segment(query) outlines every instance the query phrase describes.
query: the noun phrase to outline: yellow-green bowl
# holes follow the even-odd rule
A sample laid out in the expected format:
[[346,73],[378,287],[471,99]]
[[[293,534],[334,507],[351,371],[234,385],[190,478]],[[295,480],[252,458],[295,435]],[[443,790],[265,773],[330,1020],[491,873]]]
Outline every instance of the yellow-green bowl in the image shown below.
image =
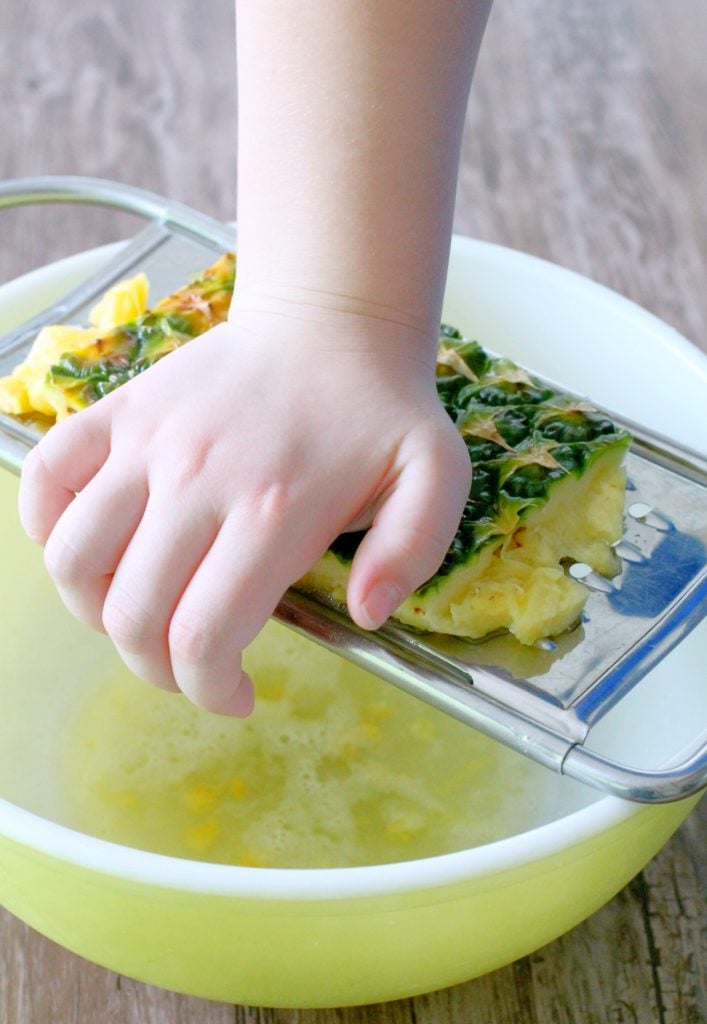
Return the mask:
[[[472,849],[404,863],[337,869],[284,869],[235,867],[164,856],[108,842],[67,827],[61,760],[65,726],[98,684],[112,655],[104,638],[91,636],[67,618],[44,575],[40,554],[21,534],[15,514],[16,482],[7,474],[0,476],[0,525],[2,529],[0,797],[0,903],[48,937],[91,960],[138,979],[197,996],[256,1005],[306,1007],[359,1004],[397,998],[460,982],[511,962],[563,933],[605,903],[653,856],[689,812],[696,799],[650,807],[626,803],[543,772],[538,781],[538,826]],[[467,239],[454,240],[445,317],[481,340],[597,399],[697,446],[704,439],[705,359],[671,330],[630,303],[581,278],[530,257]],[[705,709],[704,670],[707,633],[703,624],[613,714],[598,738],[603,753],[626,752],[638,765],[648,745],[667,757],[682,746]],[[106,255],[104,250],[70,258],[0,289],[0,330],[18,321],[80,279]]]

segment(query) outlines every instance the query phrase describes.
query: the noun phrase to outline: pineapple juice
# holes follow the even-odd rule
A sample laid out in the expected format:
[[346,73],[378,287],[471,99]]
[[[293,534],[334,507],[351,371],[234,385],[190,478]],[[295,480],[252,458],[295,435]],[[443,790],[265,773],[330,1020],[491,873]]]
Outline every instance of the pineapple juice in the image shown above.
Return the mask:
[[0,472],[0,546],[5,584],[0,590],[0,628],[3,638],[0,678],[0,796],[51,821],[124,845],[179,857],[224,863],[281,867],[349,866],[409,860],[479,845],[540,825],[596,799],[592,790],[555,775],[271,621],[244,656],[256,684],[257,706],[250,720],[231,720],[200,712],[179,695],[168,694],[139,682],[123,667],[107,637],[86,629],[67,614],[43,567],[41,550],[23,535],[16,513],[17,479]]
[[258,704],[250,720],[232,720],[199,711],[182,698],[139,683],[127,673],[104,684],[86,701],[70,726],[64,768],[71,826],[118,843],[173,856],[229,864],[268,867],[337,867],[392,862],[436,855],[481,844],[536,826],[576,802],[575,787],[492,741],[271,621],[246,654],[245,665],[254,678]]

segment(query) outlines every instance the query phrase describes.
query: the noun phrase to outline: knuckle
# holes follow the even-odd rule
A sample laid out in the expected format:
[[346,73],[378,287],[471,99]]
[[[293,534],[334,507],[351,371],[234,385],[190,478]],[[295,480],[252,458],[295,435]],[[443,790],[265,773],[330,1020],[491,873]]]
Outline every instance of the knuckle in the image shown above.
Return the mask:
[[102,618],[104,628],[115,644],[126,651],[132,653],[142,652],[154,637],[154,628],[151,624],[151,616],[124,592],[113,597],[108,597],[104,606]]
[[90,572],[90,568],[77,549],[69,542],[55,531],[48,540],[44,552],[44,563],[47,571],[51,577],[58,585],[71,586],[81,582]]
[[188,665],[203,665],[215,660],[220,638],[214,625],[201,615],[187,610],[180,610],[173,616],[169,630],[169,642],[170,650],[174,658]]
[[67,445],[72,439],[75,432],[72,417],[56,423],[53,427],[28,454],[24,462],[22,472],[23,479],[28,475],[33,479],[40,477],[44,479],[49,479],[52,483],[64,486],[62,478],[63,472],[66,468],[66,459],[64,455]]
[[178,469],[177,482],[187,485],[201,478],[206,472],[211,459],[212,451],[212,441],[201,441],[199,442],[192,442],[189,446],[185,446]]
[[[177,437],[173,439],[170,445],[172,453],[169,465],[169,474],[168,478],[169,486],[177,495],[202,480],[207,473],[211,462],[212,450],[212,445],[210,441],[198,441],[192,438],[181,439]],[[164,451],[165,445],[158,434],[154,448],[155,452]],[[160,457],[156,457],[153,461],[154,465],[159,467],[161,463]],[[165,475],[160,473],[158,480],[164,484],[166,479]]]
[[47,469],[41,445],[37,445],[27,453],[22,466],[22,481],[32,483],[36,480],[37,476],[43,473],[46,473]]
[[262,485],[255,490],[253,496],[253,503],[259,523],[265,527],[278,532],[284,527],[291,518],[296,501],[296,497],[291,486],[287,482],[281,481],[272,481]]
[[419,524],[405,524],[400,527],[399,541],[402,549],[406,555],[413,556],[418,559],[426,555],[431,558],[436,556],[438,552],[444,553],[450,545],[451,537],[434,528]]
[[39,493],[42,488],[46,488],[47,484],[55,486],[59,483],[46,455],[43,445],[40,443],[27,454],[22,465],[21,478],[21,486],[24,491],[33,494]]

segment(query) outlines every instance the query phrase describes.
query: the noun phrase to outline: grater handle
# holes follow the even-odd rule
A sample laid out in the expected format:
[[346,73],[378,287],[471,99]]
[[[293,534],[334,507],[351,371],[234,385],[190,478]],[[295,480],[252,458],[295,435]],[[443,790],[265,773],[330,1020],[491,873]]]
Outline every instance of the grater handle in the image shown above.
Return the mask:
[[645,803],[664,803],[678,800],[696,793],[707,784],[707,748],[702,740],[683,753],[681,761],[657,770],[648,770],[633,768],[602,756],[580,745],[575,746],[567,753],[561,768],[562,774],[623,799]]
[[[118,256],[62,299],[30,319],[2,339],[2,355],[23,345],[27,338],[35,335],[43,325],[60,321],[66,312],[66,304],[69,299],[76,305],[83,303],[95,292],[102,293],[117,276],[123,275],[138,258],[147,256],[167,239],[177,236],[212,248],[219,252],[233,249],[235,244],[235,227],[218,221],[187,206],[143,189],[104,179],[86,177],[57,175],[53,176],[36,176],[0,181],[0,210],[35,204],[63,203],[86,204],[111,208],[145,217],[150,222],[129,242],[125,243]],[[12,417],[0,413],[0,466],[19,474],[24,457],[39,439],[35,427],[15,421]]]
[[104,179],[78,176],[57,175],[19,178],[0,182],[0,209],[33,204],[64,202],[103,206],[141,215],[146,219],[159,222],[181,231],[191,232],[227,249],[233,246],[234,240],[233,228],[187,206],[144,189]]

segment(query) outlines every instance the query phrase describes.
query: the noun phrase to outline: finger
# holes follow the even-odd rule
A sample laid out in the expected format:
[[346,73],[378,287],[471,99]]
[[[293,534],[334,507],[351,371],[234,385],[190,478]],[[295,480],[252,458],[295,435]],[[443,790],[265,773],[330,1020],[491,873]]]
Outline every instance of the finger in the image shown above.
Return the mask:
[[103,624],[126,665],[140,678],[162,688],[174,691],[179,690],[172,671],[168,641],[169,622],[184,590],[217,536],[220,522],[201,507],[195,508],[191,502],[175,500],[153,494],[114,574],[103,608]]
[[110,451],[110,421],[108,416],[94,408],[83,411],[55,425],[25,459],[22,471],[19,504],[20,521],[31,540],[44,544],[61,516],[74,499],[75,494],[84,488],[105,463]]
[[224,523],[216,540],[186,589],[172,617],[169,634],[172,669],[181,690],[198,706],[217,713],[247,715],[252,707],[252,684],[241,672],[241,653],[265,624],[288,586],[307,571],[327,545],[322,545],[320,550],[298,532],[280,523],[261,524],[255,517],[232,513]]
[[347,602],[350,614],[356,623],[366,629],[377,629],[410,594],[432,576],[440,566],[453,539],[469,492],[471,467],[465,445],[452,436],[451,443],[443,441],[421,447],[409,461],[404,461],[405,453],[401,452],[402,470],[389,495],[376,514],[354,557],[347,589]]
[[147,487],[143,477],[129,467],[115,460],[109,461],[69,503],[50,534],[45,547],[45,564],[65,605],[74,616],[91,628],[103,631],[103,606],[110,587],[113,574],[143,515],[147,501]]

